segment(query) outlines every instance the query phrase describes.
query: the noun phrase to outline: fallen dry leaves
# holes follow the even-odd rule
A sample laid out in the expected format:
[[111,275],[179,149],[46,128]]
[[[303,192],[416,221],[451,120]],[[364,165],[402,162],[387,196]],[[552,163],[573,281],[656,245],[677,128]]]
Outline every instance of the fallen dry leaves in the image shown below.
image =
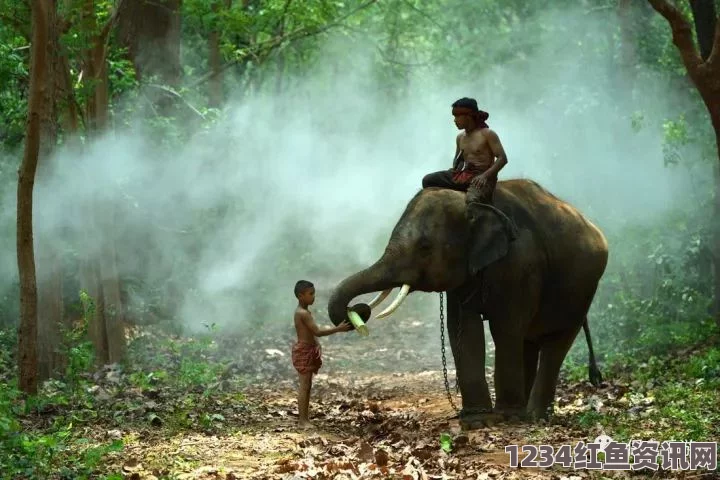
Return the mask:
[[[557,468],[547,470],[510,468],[505,445],[542,444],[557,445],[591,440],[603,432],[599,425],[581,430],[567,419],[592,410],[608,413],[630,408],[642,419],[650,414],[653,403],[651,394],[628,397],[629,387],[611,383],[598,390],[584,383],[559,385],[556,420],[546,425],[501,425],[470,432],[461,431],[445,395],[438,357],[430,358],[410,345],[393,350],[385,338],[372,343],[348,337],[325,351],[323,371],[314,378],[311,409],[315,430],[297,430],[296,378],[290,362],[288,339],[222,339],[236,352],[220,377],[199,389],[180,394],[148,375],[144,388],[129,386],[121,369],[112,365],[95,374],[90,392],[111,418],[93,425],[88,435],[100,441],[123,438],[125,450],[109,454],[104,469],[121,472],[125,478],[141,480],[182,479],[282,479],[399,479],[403,480],[438,479],[547,479],[622,478],[626,473],[576,471]],[[444,434],[450,437],[450,446],[444,450],[439,439]],[[392,373],[376,374],[397,364]]]
[[[315,430],[303,431],[296,428],[296,403],[291,383],[268,389],[264,384],[249,387],[245,392],[255,407],[247,409],[243,423],[229,425],[225,431],[214,436],[180,434],[175,438],[151,445],[139,439],[135,444],[136,463],[125,464],[126,474],[131,467],[137,479],[164,478],[158,475],[172,473],[183,479],[318,479],[399,479],[403,480],[440,479],[571,479],[600,478],[600,472],[576,471],[565,469],[511,469],[504,447],[511,444],[544,443],[556,446],[594,438],[600,432],[593,429],[584,431],[570,428],[563,423],[563,415],[572,415],[579,409],[609,408],[623,396],[624,387],[611,385],[599,390],[582,385],[562,385],[559,420],[548,425],[502,425],[470,432],[461,432],[443,392],[440,372],[420,372],[415,374],[361,375],[317,377],[311,409]],[[438,440],[443,433],[451,434],[452,442],[451,452],[444,452]],[[602,472],[606,478],[621,478],[625,473]],[[602,405],[595,401],[593,396],[604,400]],[[161,463],[171,468],[157,469]]]

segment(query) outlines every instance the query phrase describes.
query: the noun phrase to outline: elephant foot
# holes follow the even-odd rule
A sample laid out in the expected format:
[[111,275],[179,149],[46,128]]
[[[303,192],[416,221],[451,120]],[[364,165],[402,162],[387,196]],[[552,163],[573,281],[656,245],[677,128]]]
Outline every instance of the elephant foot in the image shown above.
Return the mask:
[[530,416],[525,408],[500,408],[496,407],[494,411],[498,414],[502,416],[504,422],[513,423],[524,423],[530,420]]
[[553,414],[554,410],[553,406],[544,407],[530,408],[528,414],[529,419],[534,422],[543,422],[548,421]]
[[490,409],[467,409],[463,408],[458,416],[461,429],[463,431],[473,430],[482,428],[491,427],[504,420],[502,414],[497,413]]
[[502,414],[504,421],[511,423],[526,423],[531,419],[526,410],[522,409],[523,410],[507,410],[498,412]]

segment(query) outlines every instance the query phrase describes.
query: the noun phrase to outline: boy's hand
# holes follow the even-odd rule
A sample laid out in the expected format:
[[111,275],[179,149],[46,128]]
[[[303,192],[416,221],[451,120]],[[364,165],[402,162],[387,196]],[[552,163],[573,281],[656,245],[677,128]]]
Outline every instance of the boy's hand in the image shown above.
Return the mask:
[[344,332],[349,331],[352,329],[352,325],[346,320],[343,321],[343,322],[336,327],[338,332]]

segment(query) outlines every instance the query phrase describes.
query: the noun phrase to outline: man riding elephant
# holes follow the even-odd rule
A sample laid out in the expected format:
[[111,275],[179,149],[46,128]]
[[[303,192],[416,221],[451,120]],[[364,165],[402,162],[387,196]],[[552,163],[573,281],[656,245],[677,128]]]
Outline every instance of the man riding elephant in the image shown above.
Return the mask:
[[[484,204],[493,205],[493,198],[498,179],[498,173],[508,162],[504,148],[497,134],[487,125],[488,113],[478,109],[477,101],[473,98],[463,97],[452,104],[452,112],[457,129],[463,130],[456,138],[456,147],[453,168],[428,174],[423,179],[422,184],[423,188],[438,187],[467,192],[466,199],[466,214],[472,230],[475,226],[478,210]],[[507,228],[506,233],[510,242],[517,238],[513,228]]]

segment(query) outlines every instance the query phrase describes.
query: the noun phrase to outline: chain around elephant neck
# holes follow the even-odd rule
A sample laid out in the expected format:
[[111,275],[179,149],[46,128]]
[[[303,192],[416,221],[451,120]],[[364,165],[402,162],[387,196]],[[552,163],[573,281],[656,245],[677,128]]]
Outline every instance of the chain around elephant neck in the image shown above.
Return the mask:
[[[447,373],[446,352],[445,347],[444,324],[444,303],[443,292],[439,292],[440,300],[440,323],[441,345],[442,360],[444,381],[446,392],[449,402],[453,409],[457,412],[459,411],[453,400],[452,396],[450,392],[450,388]],[[455,387],[456,393],[459,389],[459,385],[457,373],[457,367],[456,369],[456,383]]]

